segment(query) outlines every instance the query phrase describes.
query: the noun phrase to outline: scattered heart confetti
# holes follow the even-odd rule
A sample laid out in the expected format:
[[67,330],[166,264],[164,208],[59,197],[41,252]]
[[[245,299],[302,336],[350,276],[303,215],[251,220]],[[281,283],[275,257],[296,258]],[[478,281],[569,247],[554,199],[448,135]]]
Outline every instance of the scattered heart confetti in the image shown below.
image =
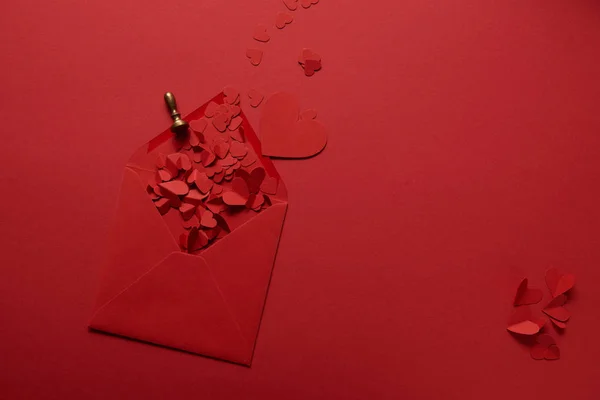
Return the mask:
[[254,31],[253,38],[258,41],[261,42],[268,42],[270,39],[266,26],[259,24],[257,26]]
[[534,288],[528,288],[528,279],[523,279],[518,288],[513,304],[515,306],[537,304],[543,298],[543,294],[542,290]]
[[300,0],[300,4],[301,4],[303,8],[307,9],[314,5],[318,4],[319,0]]
[[[155,173],[147,180],[147,192],[160,214],[166,215],[172,208],[176,211],[166,216],[170,229],[175,218],[179,218],[183,232],[177,232],[176,237],[180,238],[180,245],[182,250],[192,253],[200,251],[213,242],[222,238],[230,232],[227,219],[232,218],[237,221],[239,215],[259,213],[271,205],[269,199],[262,194],[261,188],[273,193],[277,193],[277,179],[266,176],[265,170],[258,161],[252,146],[246,144],[244,134],[244,121],[239,104],[241,93],[233,87],[229,86],[223,89],[223,103],[213,101],[208,103],[204,110],[204,116],[189,122],[191,127],[185,138],[179,138],[175,144],[179,151],[169,154],[157,153]],[[259,105],[262,100],[262,95],[256,93],[249,99]],[[244,178],[237,176],[238,171]]]
[[575,281],[574,275],[570,274],[560,274],[556,268],[551,268],[546,271],[546,275],[545,280],[552,297],[556,297],[567,292],[574,287]]
[[247,94],[248,98],[249,98],[251,107],[255,108],[259,106],[262,102],[264,98],[264,95],[257,90],[255,89],[250,89]]
[[250,48],[246,50],[246,56],[250,61],[252,65],[256,66],[260,65],[261,62],[263,57],[263,51],[259,49],[254,48]]
[[316,155],[323,150],[327,142],[327,134],[326,129],[318,120],[298,120],[298,104],[296,99],[292,94],[280,92],[274,94],[267,99],[262,107],[260,122],[260,130],[262,138],[262,146],[263,154],[268,156],[290,158],[304,158]]
[[295,11],[297,9],[299,0],[283,0],[283,2],[287,8],[291,11]]
[[275,25],[278,29],[282,29],[287,25],[292,23],[294,19],[292,14],[285,12],[279,12],[276,17],[276,20]]

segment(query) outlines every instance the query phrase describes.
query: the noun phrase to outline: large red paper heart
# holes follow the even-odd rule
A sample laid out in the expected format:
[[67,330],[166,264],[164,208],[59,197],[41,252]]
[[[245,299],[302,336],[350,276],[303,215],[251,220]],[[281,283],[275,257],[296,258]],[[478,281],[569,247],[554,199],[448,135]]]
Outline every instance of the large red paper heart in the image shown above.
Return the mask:
[[260,130],[263,154],[267,156],[289,158],[304,158],[314,156],[323,150],[327,142],[327,134],[325,126],[316,120],[299,120],[299,108],[296,98],[288,93],[280,92],[272,95],[265,102],[262,108],[260,123]]

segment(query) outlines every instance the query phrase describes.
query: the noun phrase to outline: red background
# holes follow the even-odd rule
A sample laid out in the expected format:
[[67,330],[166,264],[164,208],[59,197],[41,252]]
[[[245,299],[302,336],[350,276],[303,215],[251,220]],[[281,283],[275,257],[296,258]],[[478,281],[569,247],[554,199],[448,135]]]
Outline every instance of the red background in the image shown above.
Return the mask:
[[[596,0],[473,0],[323,1],[311,9],[295,11],[296,20],[263,46],[250,39],[256,23],[270,24],[284,7],[280,0],[230,1],[73,1],[49,2],[22,0],[3,4],[0,20],[0,115],[2,122],[0,297],[0,399],[192,398],[213,399],[532,399],[592,399],[600,393],[599,341],[600,275],[599,261],[600,95],[600,6]],[[185,114],[205,102],[228,84],[270,92],[284,90],[296,93],[304,107],[315,107],[330,131],[328,148],[312,160],[274,162],[289,189],[290,203],[252,369],[86,331],[104,255],[104,246],[125,162],[134,150],[170,124],[162,102],[163,91],[174,91]],[[556,362],[536,361],[504,330],[518,280],[527,275],[537,287],[543,286],[543,273],[550,264],[578,277],[576,294],[568,306],[573,315],[565,335],[558,338],[563,358]],[[323,56],[324,69],[311,78],[304,77],[295,61],[302,47],[310,47]],[[248,45],[265,48],[264,62],[256,69],[243,56]],[[244,107],[255,126],[259,113]]]

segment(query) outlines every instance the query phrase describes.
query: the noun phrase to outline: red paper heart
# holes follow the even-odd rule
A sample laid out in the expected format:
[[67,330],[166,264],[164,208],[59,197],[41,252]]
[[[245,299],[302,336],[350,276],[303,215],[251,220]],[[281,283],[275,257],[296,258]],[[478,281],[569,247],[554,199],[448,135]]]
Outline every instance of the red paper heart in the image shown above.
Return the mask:
[[238,129],[242,122],[242,118],[238,116],[234,118],[233,118],[230,123],[228,128],[229,128],[230,131],[234,131]]
[[222,198],[224,203],[230,206],[243,206],[247,203],[250,193],[246,181],[241,178],[237,177],[232,180],[231,186],[231,190],[223,193]]
[[181,213],[181,215],[184,220],[188,220],[194,215],[195,211],[195,205],[194,205],[190,203],[185,203],[184,201],[179,208],[179,210]]
[[187,184],[183,181],[175,180],[177,181],[163,182],[158,185],[162,190],[166,192],[167,195],[176,196],[181,196],[185,195],[189,192],[189,188]]
[[247,95],[248,95],[250,102],[251,107],[255,108],[259,106],[265,97],[261,93],[255,89],[250,89]]
[[567,309],[562,306],[566,303],[566,297],[564,294],[558,296],[551,301],[542,311],[553,319],[563,323],[569,320],[570,314]]
[[213,228],[217,226],[217,221],[213,216],[213,212],[207,209],[204,209],[202,213],[200,220],[200,224],[205,227],[208,228]]
[[287,8],[291,11],[295,11],[297,9],[298,3],[299,0],[283,0],[283,2]]
[[234,104],[239,100],[239,94],[240,94],[238,90],[230,86],[228,86],[223,89],[224,99],[225,103],[233,105]]
[[201,162],[204,167],[207,167],[212,164],[215,160],[216,159],[215,154],[209,151],[203,151],[201,154]]
[[304,72],[306,76],[313,76],[315,72],[321,69],[321,62],[316,60],[306,60],[306,61],[303,66]]
[[196,186],[200,192],[205,194],[209,192],[211,189],[213,185],[213,181],[205,174],[207,173],[202,173],[198,172],[195,177],[194,181],[196,185]]
[[531,310],[526,306],[518,307],[511,316],[508,322],[507,330],[514,333],[522,335],[534,335],[538,333],[541,329],[539,324],[537,320],[532,317]]
[[292,14],[285,12],[279,12],[276,17],[276,20],[275,25],[278,29],[282,29],[288,24],[292,23],[294,19]]
[[528,279],[523,279],[518,288],[513,304],[515,306],[525,305],[536,304],[543,298],[543,294],[542,290],[534,288],[528,288]]
[[201,118],[201,119],[190,121],[189,125],[192,130],[198,133],[204,133],[205,130],[208,124],[207,120],[205,118]]
[[259,49],[253,48],[249,48],[246,52],[246,56],[250,61],[252,65],[257,66],[261,63],[263,55],[263,51]]
[[228,115],[224,113],[218,113],[220,114],[215,114],[215,116],[212,121],[213,122],[213,126],[220,132],[225,132],[227,128],[230,121],[230,119]]
[[218,107],[218,104],[212,101],[210,101],[205,110],[205,116],[210,118],[213,117]]
[[242,143],[236,141],[232,141],[230,147],[230,152],[233,157],[238,158],[242,158],[247,154],[248,150],[246,146]]
[[267,42],[270,40],[270,36],[267,32],[267,28],[263,25],[258,24],[260,25],[257,25],[254,31],[253,38],[258,41],[261,42]]
[[183,202],[186,203],[192,204],[197,206],[198,205],[202,204],[203,200],[208,197],[208,193],[203,194],[199,191],[195,189],[190,189],[189,193],[183,198]]
[[551,336],[547,334],[543,334],[536,337],[536,343],[531,349],[530,353],[532,357],[537,360],[556,360],[560,358],[560,351],[556,344],[555,340]]
[[556,297],[560,295],[565,293],[574,287],[575,281],[574,275],[570,274],[562,274],[555,268],[551,268],[546,271],[546,283],[551,293],[552,297]]
[[260,123],[260,131],[262,139],[262,151],[264,155],[276,157],[295,158],[304,158],[316,155],[323,150],[327,142],[327,135],[326,128],[319,122],[315,120],[304,120],[298,121],[298,103],[293,95],[286,93],[276,93],[267,99],[262,108]]
[[278,180],[274,177],[269,177],[265,178],[260,186],[260,190],[264,193],[273,195],[276,194],[278,185]]
[[298,59],[298,61],[301,65],[305,64],[307,60],[319,61],[320,63],[321,59],[321,56],[309,48],[303,48],[301,52],[301,54]]

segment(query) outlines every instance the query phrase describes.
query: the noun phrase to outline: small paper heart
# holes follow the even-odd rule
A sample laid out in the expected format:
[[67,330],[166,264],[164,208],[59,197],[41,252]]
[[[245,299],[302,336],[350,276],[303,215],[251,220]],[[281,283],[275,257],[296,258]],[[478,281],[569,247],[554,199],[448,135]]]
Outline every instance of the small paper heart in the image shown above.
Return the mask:
[[250,105],[254,108],[258,107],[264,99],[264,95],[255,89],[250,89],[247,95],[250,101]]
[[246,52],[246,56],[250,61],[252,65],[256,66],[260,65],[261,62],[263,57],[263,51],[259,49],[253,48],[248,48]]
[[213,212],[207,209],[204,209],[202,213],[200,220],[200,224],[205,227],[208,228],[213,228],[217,226],[217,221],[218,220],[214,219],[214,215]]
[[536,304],[543,298],[543,294],[542,290],[528,287],[528,279],[524,278],[520,284],[517,290],[513,304],[515,306],[525,305]]
[[294,19],[292,14],[291,14],[287,12],[279,12],[276,17],[275,25],[278,29],[282,29],[288,24],[292,23]]
[[258,24],[260,25],[257,25],[254,31],[253,38],[258,41],[261,42],[268,42],[270,39],[266,26],[262,25]]
[[250,193],[246,181],[241,178],[237,177],[232,180],[231,190],[223,193],[222,198],[224,203],[230,206],[245,206],[248,200]]

